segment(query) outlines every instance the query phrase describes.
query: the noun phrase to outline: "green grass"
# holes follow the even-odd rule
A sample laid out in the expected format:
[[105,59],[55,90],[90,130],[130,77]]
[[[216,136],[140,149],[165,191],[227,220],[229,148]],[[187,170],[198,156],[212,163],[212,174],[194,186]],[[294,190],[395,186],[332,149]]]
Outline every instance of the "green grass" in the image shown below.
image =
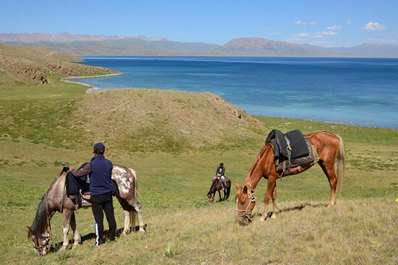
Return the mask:
[[[180,264],[297,264],[398,264],[397,228],[398,204],[395,200],[398,196],[398,131],[310,121],[260,117],[256,117],[260,124],[253,126],[230,118],[228,105],[212,112],[211,102],[219,100],[207,95],[140,90],[91,94],[85,94],[86,87],[59,82],[59,77],[55,77],[50,85],[11,85],[0,88],[0,218],[0,263],[5,264]],[[114,244],[106,244],[96,249],[92,249],[93,239],[87,240],[79,247],[62,252],[58,251],[41,258],[35,256],[30,242],[27,238],[27,225],[31,225],[37,206],[64,163],[77,167],[91,158],[91,146],[96,140],[104,140],[108,148],[106,155],[115,163],[134,168],[138,174],[138,191],[143,208],[144,222],[148,225],[146,234],[132,234],[122,237]],[[257,215],[248,227],[241,227],[235,223],[234,188],[228,202],[208,204],[206,196],[214,171],[219,162],[224,162],[232,183],[242,183],[263,144],[268,132],[274,128],[286,131],[297,129],[304,131],[328,130],[336,132],[344,138],[346,149],[346,171],[342,192],[334,209],[325,208],[329,198],[329,188],[326,178],[317,166],[299,175],[286,177],[278,182],[278,199],[282,213],[275,219],[260,222]],[[88,208],[77,213],[78,227],[83,236],[93,233],[93,216]],[[52,243],[56,248],[62,240],[62,216],[57,213],[52,220]],[[261,180],[257,188],[257,209],[261,212],[266,180]],[[118,226],[122,227],[124,215],[120,206],[115,201],[115,209]],[[96,107],[95,102],[110,103],[104,110],[89,111]],[[173,116],[173,111],[183,111],[186,115]],[[218,121],[222,126],[214,130],[214,121]],[[190,117],[186,121],[178,117]]]
[[[255,263],[306,264],[394,264],[397,259],[397,246],[392,231],[396,231],[397,205],[394,201],[398,194],[397,175],[397,162],[390,157],[397,154],[397,148],[393,143],[396,139],[396,131],[378,129],[382,135],[385,130],[391,134],[382,144],[376,133],[374,138],[369,137],[374,129],[340,125],[340,134],[345,134],[347,153],[347,165],[342,194],[335,209],[325,209],[329,194],[328,183],[320,169],[316,167],[300,175],[288,177],[278,182],[278,198],[282,209],[287,210],[308,203],[317,207],[306,206],[302,211],[294,210],[282,212],[279,218],[260,223],[256,217],[254,223],[247,227],[240,227],[234,223],[234,189],[228,202],[207,204],[206,195],[214,169],[221,160],[226,164],[228,174],[234,183],[243,181],[263,143],[259,141],[258,148],[236,148],[205,150],[199,149],[180,153],[166,152],[139,152],[125,154],[116,150],[109,150],[109,157],[113,162],[133,167],[138,173],[140,199],[143,206],[144,220],[148,225],[147,235],[133,234],[120,238],[116,244],[106,244],[99,250],[91,248],[92,240],[86,241],[78,248],[64,252],[51,253],[43,258],[35,257],[30,243],[27,239],[25,225],[31,224],[39,201],[61,169],[60,164],[67,163],[76,166],[92,157],[89,151],[79,151],[38,143],[22,138],[17,141],[3,136],[0,145],[3,156],[0,162],[1,211],[0,226],[3,237],[0,258],[4,263],[17,261],[28,264],[96,264],[101,263],[124,264],[173,264],[202,263],[243,264],[250,261]],[[93,232],[92,224],[93,220],[90,210],[80,210],[77,216],[80,231],[84,236]],[[62,216],[56,213],[52,222],[53,244],[60,244],[62,240]],[[306,129],[308,125],[315,129],[330,129],[333,125],[290,120],[292,128]],[[262,209],[261,201],[266,182],[262,180],[257,189],[258,209]],[[277,119],[259,118],[268,126],[278,127],[281,121]],[[119,205],[115,203],[117,220],[119,227],[123,224],[123,214]],[[368,135],[368,141],[354,140],[357,134]]]

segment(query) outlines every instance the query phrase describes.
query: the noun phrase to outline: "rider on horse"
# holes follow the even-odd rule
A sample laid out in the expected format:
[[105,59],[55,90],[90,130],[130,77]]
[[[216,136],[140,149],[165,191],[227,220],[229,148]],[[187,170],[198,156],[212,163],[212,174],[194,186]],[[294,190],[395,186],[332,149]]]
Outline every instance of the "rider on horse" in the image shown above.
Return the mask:
[[220,179],[221,181],[222,186],[222,190],[224,190],[226,186],[225,173],[225,168],[223,163],[221,162],[217,168],[216,170],[216,174],[214,178],[213,176],[212,182],[216,181],[214,180],[216,179]]

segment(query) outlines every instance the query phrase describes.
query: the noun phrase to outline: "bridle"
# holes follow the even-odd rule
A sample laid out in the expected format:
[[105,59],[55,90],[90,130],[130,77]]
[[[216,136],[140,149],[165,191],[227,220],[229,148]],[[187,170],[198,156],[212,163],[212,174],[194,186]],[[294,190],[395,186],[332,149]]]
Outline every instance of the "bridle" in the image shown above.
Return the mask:
[[[245,218],[249,219],[252,223],[251,212],[249,214],[248,210],[252,203],[253,204],[255,205],[256,201],[256,199],[254,195],[254,191],[252,191],[248,189],[247,191],[248,197],[249,201],[250,200],[245,209],[238,209],[239,198],[236,199],[236,216],[241,218],[243,217],[247,217]],[[254,206],[253,207],[254,209]]]

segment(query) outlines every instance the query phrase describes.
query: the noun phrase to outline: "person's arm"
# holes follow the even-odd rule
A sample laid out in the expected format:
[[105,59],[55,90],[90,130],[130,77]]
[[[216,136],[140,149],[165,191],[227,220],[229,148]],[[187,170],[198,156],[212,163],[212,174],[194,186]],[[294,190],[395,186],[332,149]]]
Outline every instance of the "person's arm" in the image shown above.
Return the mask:
[[75,177],[79,177],[89,175],[87,174],[91,173],[91,170],[90,163],[87,163],[86,165],[81,168],[77,170],[76,169],[72,169],[70,170]]

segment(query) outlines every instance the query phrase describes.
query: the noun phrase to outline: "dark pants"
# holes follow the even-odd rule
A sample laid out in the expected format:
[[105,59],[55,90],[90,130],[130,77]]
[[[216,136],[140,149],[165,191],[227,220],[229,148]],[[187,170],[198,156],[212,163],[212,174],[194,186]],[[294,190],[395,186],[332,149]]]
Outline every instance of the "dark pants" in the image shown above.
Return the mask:
[[108,194],[106,195],[92,195],[91,198],[92,206],[92,210],[96,223],[95,227],[96,231],[96,245],[100,245],[103,241],[103,232],[104,228],[103,223],[103,213],[105,212],[106,217],[109,227],[109,232],[108,236],[110,240],[115,240],[116,236],[116,223],[114,213],[113,202],[112,195]]

